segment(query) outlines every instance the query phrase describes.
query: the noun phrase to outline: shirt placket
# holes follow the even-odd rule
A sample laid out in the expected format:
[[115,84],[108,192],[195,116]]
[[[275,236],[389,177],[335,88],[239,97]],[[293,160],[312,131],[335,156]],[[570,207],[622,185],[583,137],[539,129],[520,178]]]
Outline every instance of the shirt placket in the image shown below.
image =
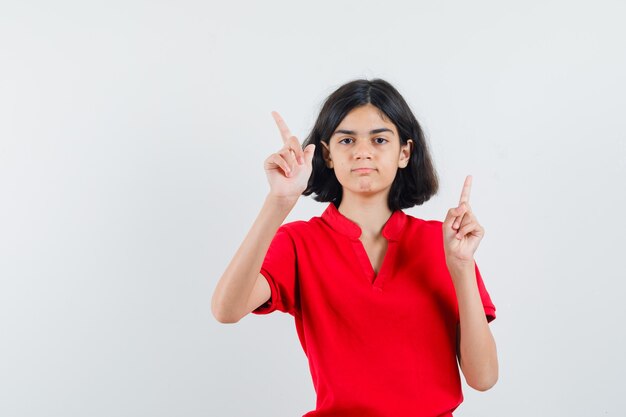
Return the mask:
[[369,284],[372,285],[374,290],[382,290],[385,282],[393,265],[397,249],[397,241],[393,240],[389,240],[387,249],[383,259],[383,262],[378,274],[376,274],[362,242],[358,239],[352,239],[352,246],[358,262],[365,278],[366,278]]

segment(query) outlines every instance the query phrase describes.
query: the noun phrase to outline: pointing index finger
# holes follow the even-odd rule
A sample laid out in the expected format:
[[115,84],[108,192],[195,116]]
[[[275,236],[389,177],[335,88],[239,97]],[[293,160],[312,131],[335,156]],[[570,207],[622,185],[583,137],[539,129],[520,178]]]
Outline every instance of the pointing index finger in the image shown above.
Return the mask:
[[284,120],[279,114],[278,112],[274,111],[272,111],[272,115],[279,129],[284,143],[286,143],[288,140],[292,135],[289,129]]
[[459,202],[459,204],[463,203],[464,202],[469,203],[469,200],[472,182],[472,176],[468,175],[465,180],[461,195]]

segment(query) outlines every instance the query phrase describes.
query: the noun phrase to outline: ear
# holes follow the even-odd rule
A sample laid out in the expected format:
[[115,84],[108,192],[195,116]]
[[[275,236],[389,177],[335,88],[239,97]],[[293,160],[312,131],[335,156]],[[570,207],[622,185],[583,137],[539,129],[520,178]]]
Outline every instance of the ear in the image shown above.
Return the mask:
[[415,143],[411,140],[413,139],[408,139],[406,144],[401,147],[400,152],[398,164],[399,169],[400,168],[404,168],[408,165],[414,144]]
[[330,156],[330,152],[329,145],[325,142],[321,140],[320,142],[322,145],[322,152],[323,158],[326,162],[326,166],[331,169],[333,168],[333,164],[332,160]]

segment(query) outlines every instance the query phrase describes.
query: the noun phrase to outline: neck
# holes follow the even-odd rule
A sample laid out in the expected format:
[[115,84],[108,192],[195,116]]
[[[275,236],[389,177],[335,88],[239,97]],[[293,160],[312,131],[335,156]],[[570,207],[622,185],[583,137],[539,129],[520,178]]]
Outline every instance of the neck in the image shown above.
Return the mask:
[[356,223],[362,230],[361,239],[375,239],[380,237],[382,232],[383,227],[390,217],[392,213],[388,206],[387,198],[389,193],[371,195],[371,196],[356,195],[349,193],[344,193],[338,211],[347,218]]

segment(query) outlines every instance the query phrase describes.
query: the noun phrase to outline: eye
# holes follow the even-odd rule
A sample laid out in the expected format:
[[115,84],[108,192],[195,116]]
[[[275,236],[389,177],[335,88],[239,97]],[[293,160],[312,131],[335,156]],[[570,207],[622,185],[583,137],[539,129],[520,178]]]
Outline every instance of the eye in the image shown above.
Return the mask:
[[344,138],[339,141],[339,143],[346,144],[351,143],[346,141],[353,141],[353,139],[351,138]]
[[375,142],[378,144],[383,144],[387,142],[388,142],[388,140],[382,137],[379,137],[375,139]]

